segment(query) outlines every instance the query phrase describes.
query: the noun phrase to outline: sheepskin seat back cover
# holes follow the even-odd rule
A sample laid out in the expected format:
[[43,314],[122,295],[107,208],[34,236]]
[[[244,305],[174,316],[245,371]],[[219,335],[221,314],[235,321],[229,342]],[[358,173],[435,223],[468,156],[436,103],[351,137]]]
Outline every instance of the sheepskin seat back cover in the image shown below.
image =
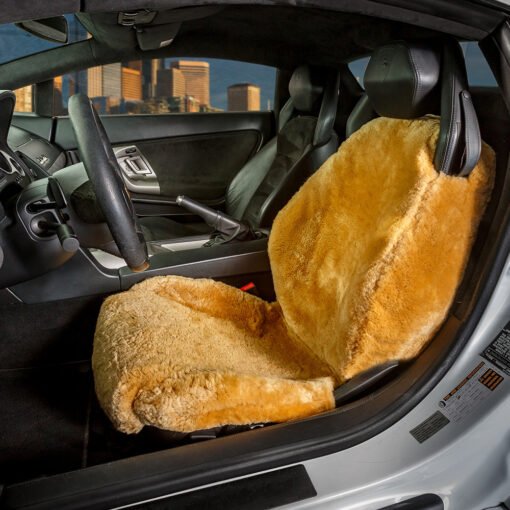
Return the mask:
[[334,408],[333,389],[356,374],[388,360],[407,360],[417,355],[445,319],[464,270],[476,230],[492,189],[495,158],[491,149],[483,144],[481,159],[468,178],[440,175],[432,164],[439,131],[439,120],[431,116],[417,120],[375,119],[359,130],[311,177],[276,218],[269,241],[269,252],[278,302],[269,303],[227,285],[207,279],[191,279],[174,276],[152,278],[106,300],[98,318],[93,357],[96,392],[104,410],[118,429],[128,433],[138,432],[145,424],[185,432],[222,425],[285,421],[307,416]]

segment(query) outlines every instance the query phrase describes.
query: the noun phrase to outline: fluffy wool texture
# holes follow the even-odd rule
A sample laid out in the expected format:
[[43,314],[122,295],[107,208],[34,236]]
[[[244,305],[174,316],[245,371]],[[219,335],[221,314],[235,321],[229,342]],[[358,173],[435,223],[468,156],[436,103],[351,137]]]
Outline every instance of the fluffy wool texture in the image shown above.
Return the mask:
[[484,143],[481,159],[468,178],[447,176],[434,170],[433,158],[439,131],[439,119],[429,117],[412,121],[381,118],[371,121],[342,144],[341,148],[308,181],[277,216],[270,236],[269,252],[278,302],[270,303],[219,282],[170,276],[148,279],[128,291],[108,298],[101,309],[96,331],[93,358],[96,392],[103,408],[119,431],[133,433],[148,425],[185,432],[223,425],[288,421],[334,408],[333,388],[362,371],[389,360],[407,360],[417,355],[443,323],[465,268],[473,240],[492,187],[495,162],[494,152]]

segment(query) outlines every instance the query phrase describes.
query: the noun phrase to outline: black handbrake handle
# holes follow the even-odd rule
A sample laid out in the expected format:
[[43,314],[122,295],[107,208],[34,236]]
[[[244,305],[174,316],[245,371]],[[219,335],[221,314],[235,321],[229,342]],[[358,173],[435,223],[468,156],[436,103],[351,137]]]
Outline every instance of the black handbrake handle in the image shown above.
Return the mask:
[[254,236],[249,226],[236,219],[231,217],[220,211],[218,211],[202,204],[201,203],[183,195],[176,197],[176,204],[190,212],[201,217],[207,224],[226,236],[228,240],[250,238]]

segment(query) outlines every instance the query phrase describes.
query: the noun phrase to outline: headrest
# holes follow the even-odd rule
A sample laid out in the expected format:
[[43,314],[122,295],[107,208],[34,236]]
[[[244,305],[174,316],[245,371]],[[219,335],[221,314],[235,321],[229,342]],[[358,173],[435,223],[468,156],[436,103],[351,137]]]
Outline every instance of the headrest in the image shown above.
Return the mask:
[[310,66],[304,65],[297,68],[293,73],[289,83],[289,92],[295,109],[305,113],[312,113],[317,102],[324,90],[324,84],[318,73],[313,71]]
[[317,122],[312,144],[315,147],[319,147],[327,143],[332,137],[336,116],[339,97],[340,81],[340,70],[329,68],[313,68],[303,64],[293,72],[289,84],[290,97],[279,113],[278,124],[279,133],[291,118],[297,114],[317,116]]
[[459,43],[453,37],[433,41],[429,44],[398,41],[385,45],[374,51],[367,68],[364,80],[366,93],[355,108],[347,121],[347,137],[377,115],[386,117],[410,119],[416,118],[429,114],[441,114],[441,128],[434,161],[436,170],[449,175],[468,175],[478,162],[481,150],[481,138],[476,114],[468,88],[464,57]]
[[374,51],[366,70],[364,81],[365,89],[371,104],[378,115],[386,117],[410,119],[417,118],[430,113],[439,113],[440,89],[439,85],[441,64],[441,54],[439,49],[417,43],[411,44],[402,41],[398,41],[381,47]]

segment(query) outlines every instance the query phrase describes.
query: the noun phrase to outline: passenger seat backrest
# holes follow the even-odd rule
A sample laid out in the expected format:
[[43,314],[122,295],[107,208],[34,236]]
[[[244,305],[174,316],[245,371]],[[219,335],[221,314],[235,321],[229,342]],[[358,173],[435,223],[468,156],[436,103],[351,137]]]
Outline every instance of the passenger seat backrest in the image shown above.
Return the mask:
[[[336,153],[305,184],[275,219],[269,240],[269,253],[276,295],[289,331],[330,367],[340,383],[373,366],[392,360],[405,360],[414,358],[432,337],[445,319],[464,271],[480,219],[490,196],[494,175],[494,152],[485,144],[477,161],[466,158],[474,167],[468,178],[437,171],[435,161],[444,139],[461,148],[464,136],[457,125],[448,126],[435,116],[424,116],[440,108],[441,83],[445,62],[441,48],[397,42],[378,49],[369,63],[366,83],[367,99],[377,113],[385,116],[368,122],[347,139]],[[452,150],[447,168],[461,172],[452,166],[457,152]],[[450,76],[448,81],[461,83],[461,77]],[[482,147],[479,139],[472,141],[472,147]],[[462,61],[449,69],[461,68]]]
[[289,83],[290,98],[279,113],[279,124],[277,137],[269,142],[253,159],[248,162],[232,181],[227,191],[227,213],[250,224],[254,227],[269,227],[277,213],[306,180],[338,147],[338,139],[333,130],[338,103],[340,80],[338,71],[312,68],[308,66],[301,66],[295,70]]

